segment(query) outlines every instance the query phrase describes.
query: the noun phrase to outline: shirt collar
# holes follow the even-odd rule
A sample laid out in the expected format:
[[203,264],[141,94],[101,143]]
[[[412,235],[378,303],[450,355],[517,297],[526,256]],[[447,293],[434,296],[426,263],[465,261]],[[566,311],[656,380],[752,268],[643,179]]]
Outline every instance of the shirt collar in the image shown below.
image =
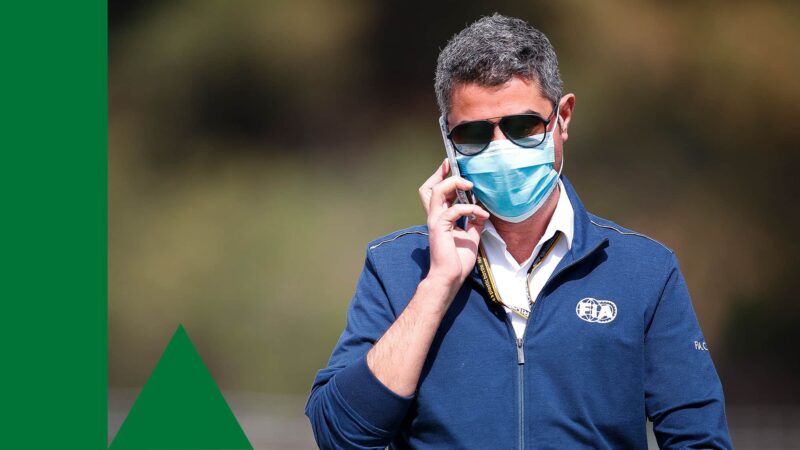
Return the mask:
[[[559,183],[560,187],[565,190],[573,212],[572,229],[572,235],[568,237],[570,249],[564,256],[555,271],[563,270],[579,261],[583,261],[591,254],[601,250],[608,245],[609,240],[605,233],[605,229],[599,227],[592,223],[594,220],[581,201],[568,177],[562,172]],[[470,280],[478,286],[484,286],[477,263],[473,268],[469,276]],[[460,219],[462,228],[466,226],[466,216]]]
[[[552,216],[539,243],[541,243],[552,237],[558,230],[563,233],[568,249],[571,249],[574,232],[574,211],[563,182],[559,179],[558,183],[559,189],[559,196],[557,204]],[[496,229],[488,219],[485,223],[482,236],[487,236],[492,239],[504,249],[506,248],[506,244],[500,236]]]

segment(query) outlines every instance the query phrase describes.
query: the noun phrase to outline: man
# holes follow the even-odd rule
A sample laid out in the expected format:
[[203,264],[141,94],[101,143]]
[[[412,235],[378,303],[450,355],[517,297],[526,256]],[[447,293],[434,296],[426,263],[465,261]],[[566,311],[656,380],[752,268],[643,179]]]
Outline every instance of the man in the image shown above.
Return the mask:
[[[418,190],[427,215],[427,225],[398,231],[370,243],[344,330],[325,369],[319,370],[305,409],[321,448],[472,448],[476,449],[545,448],[646,448],[646,419],[651,419],[661,448],[730,448],[721,386],[697,321],[674,253],[655,240],[588,213],[561,171],[576,96],[563,93],[555,54],[546,36],[523,21],[495,14],[477,21],[452,38],[439,57],[434,87],[462,177],[449,176],[447,159]],[[479,204],[456,203],[456,190],[472,191]]]

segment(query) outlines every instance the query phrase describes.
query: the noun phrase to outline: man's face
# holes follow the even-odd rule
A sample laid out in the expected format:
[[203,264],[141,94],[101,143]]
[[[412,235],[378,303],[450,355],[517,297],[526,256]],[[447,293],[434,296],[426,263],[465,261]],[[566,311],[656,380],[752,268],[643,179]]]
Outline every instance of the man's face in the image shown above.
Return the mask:
[[[448,129],[451,129],[460,123],[517,114],[535,112],[545,119],[549,118],[553,111],[553,103],[542,94],[537,80],[528,80],[515,76],[502,85],[491,87],[482,86],[474,83],[456,85],[451,96],[451,106],[447,122]],[[568,139],[565,130],[568,125],[574,101],[574,95],[568,94],[562,98],[560,115],[563,121],[563,129],[557,126],[554,118],[548,127],[548,132],[554,132],[555,156],[555,167],[560,169],[563,152],[563,143]],[[495,127],[493,140],[506,139],[499,127]]]

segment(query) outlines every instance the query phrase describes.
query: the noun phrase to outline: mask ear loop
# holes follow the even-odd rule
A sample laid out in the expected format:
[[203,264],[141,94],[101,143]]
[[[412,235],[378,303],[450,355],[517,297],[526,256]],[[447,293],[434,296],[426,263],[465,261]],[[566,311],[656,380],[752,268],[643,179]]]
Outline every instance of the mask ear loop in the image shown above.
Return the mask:
[[564,159],[565,161],[563,147],[562,145],[562,159],[558,173],[557,179],[560,180],[564,165]]

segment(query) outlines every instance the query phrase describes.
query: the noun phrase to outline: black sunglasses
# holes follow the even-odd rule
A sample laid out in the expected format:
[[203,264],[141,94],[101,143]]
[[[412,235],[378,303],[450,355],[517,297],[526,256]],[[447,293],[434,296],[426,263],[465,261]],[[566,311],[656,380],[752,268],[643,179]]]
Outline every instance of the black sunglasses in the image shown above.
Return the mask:
[[546,139],[547,127],[557,112],[557,104],[554,104],[553,111],[547,120],[534,113],[519,114],[500,117],[497,122],[493,122],[488,119],[466,122],[458,125],[451,130],[447,136],[452,142],[456,150],[464,156],[475,156],[487,148],[492,140],[496,124],[505,136],[517,145],[528,148],[535,147],[541,144]]

